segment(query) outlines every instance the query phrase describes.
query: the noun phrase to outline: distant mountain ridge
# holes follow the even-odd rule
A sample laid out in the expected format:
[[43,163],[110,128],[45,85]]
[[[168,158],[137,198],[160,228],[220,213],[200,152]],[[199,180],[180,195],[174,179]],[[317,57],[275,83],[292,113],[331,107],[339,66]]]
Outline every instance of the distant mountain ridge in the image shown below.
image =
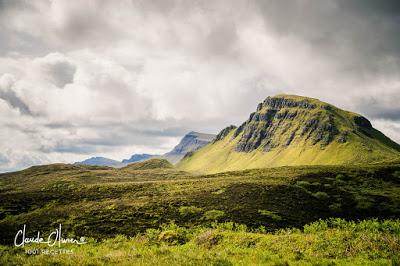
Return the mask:
[[193,152],[197,150],[211,142],[215,137],[217,135],[211,134],[207,134],[203,133],[195,132],[192,131],[185,135],[179,143],[179,144],[174,147],[173,150],[167,153],[160,157],[166,159],[172,163],[175,163],[182,159],[188,152]]
[[128,164],[148,160],[153,158],[164,159],[168,160],[170,163],[175,164],[180,160],[189,152],[195,151],[211,142],[215,137],[217,135],[197,132],[191,131],[183,137],[179,143],[169,152],[162,155],[146,154],[134,154],[128,159],[123,159],[122,161],[118,161],[111,159],[103,157],[92,157],[80,162],[76,162],[73,164],[94,165],[104,166],[121,167],[125,166]]
[[111,159],[103,157],[92,157],[83,161],[73,163],[76,164],[89,165],[108,166],[120,166],[121,164],[121,162]]
[[158,155],[144,154],[134,154],[128,159],[123,159],[120,163],[127,164],[140,161],[146,160],[154,157]]
[[212,143],[188,156],[177,164],[182,170],[204,172],[216,172],[290,165],[326,165],[372,163],[400,158],[400,145],[391,140],[378,130],[374,129],[369,120],[358,114],[340,109],[330,104],[311,98],[292,95],[279,95],[272,97],[268,97],[257,106],[256,112],[250,114],[249,119],[238,127],[230,126],[222,130],[216,137]]

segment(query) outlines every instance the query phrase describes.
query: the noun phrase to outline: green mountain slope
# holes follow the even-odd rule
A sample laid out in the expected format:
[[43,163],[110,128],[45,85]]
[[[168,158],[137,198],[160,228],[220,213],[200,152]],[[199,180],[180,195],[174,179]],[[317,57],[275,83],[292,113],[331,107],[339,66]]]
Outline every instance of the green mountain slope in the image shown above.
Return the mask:
[[391,140],[379,131],[373,128],[370,122],[364,117],[355,113],[342,110],[334,106],[312,98],[289,95],[278,95],[273,97],[269,97],[257,106],[257,110],[238,128],[231,126],[221,131],[212,143],[193,153],[189,154],[177,165],[181,170],[212,173],[235,170],[292,165],[332,165],[370,163],[377,163],[400,158],[400,146]]

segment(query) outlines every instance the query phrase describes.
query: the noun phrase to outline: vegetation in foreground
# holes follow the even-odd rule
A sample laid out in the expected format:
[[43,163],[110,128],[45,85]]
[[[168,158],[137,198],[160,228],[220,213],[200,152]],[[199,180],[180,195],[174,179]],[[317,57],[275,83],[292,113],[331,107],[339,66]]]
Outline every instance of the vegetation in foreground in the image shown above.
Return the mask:
[[62,224],[64,231],[74,236],[92,237],[98,239],[112,238],[120,234],[132,237],[149,229],[173,222],[180,226],[188,228],[199,226],[209,227],[212,222],[234,222],[254,229],[263,226],[271,232],[281,228],[299,227],[322,218],[339,217],[350,220],[359,220],[371,218],[388,219],[400,219],[400,166],[396,164],[355,167],[315,166],[259,169],[198,176],[176,170],[163,160],[152,160],[141,164],[119,169],[104,167],[69,165],[55,165],[39,166],[18,172],[0,175],[0,234],[1,244],[12,245],[15,234],[26,223],[28,236],[40,231],[46,233]]
[[[400,249],[400,165],[395,162],[389,164],[357,166],[319,166],[285,167],[228,172],[210,175],[195,175],[177,170],[164,160],[152,160],[118,169],[103,167],[59,164],[33,167],[20,172],[0,174],[0,230],[1,244],[0,265],[26,265],[67,264],[106,265],[110,264],[143,265],[378,265],[398,265]],[[33,236],[39,230],[45,237],[62,223],[64,237],[78,238],[82,236],[89,239],[89,243],[81,246],[66,246],[74,254],[50,255],[26,255],[25,249],[38,247],[32,244],[23,248],[12,247],[16,232],[27,224],[26,236]],[[358,223],[352,221],[367,220]]]
[[[88,244],[79,246],[66,245],[62,247],[72,250],[72,254],[48,255],[44,254],[36,255],[27,255],[25,251],[39,246],[32,244],[23,248],[18,248],[7,246],[0,246],[0,264],[5,265],[103,265],[117,264],[122,265],[390,265],[397,266],[400,262],[400,220],[366,220],[356,223],[338,219],[321,220],[304,226],[303,230],[295,229],[280,230],[274,233],[265,233],[265,229],[261,227],[250,232],[245,225],[240,225],[232,223],[214,224],[211,228],[199,227],[188,229],[171,224],[160,229],[150,229],[143,233],[131,238],[120,235],[113,238],[100,241],[90,240]],[[43,249],[50,247],[42,245]]]

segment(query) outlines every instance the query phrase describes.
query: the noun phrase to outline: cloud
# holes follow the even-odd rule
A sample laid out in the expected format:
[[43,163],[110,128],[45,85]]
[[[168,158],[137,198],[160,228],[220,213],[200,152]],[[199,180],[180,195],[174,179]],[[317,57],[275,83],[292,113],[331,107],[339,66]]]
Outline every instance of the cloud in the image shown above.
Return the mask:
[[87,156],[99,154],[117,159],[125,158],[136,152],[167,152],[186,131],[194,130],[215,133],[227,125],[241,123],[255,108],[257,104],[269,95],[280,93],[298,94],[319,98],[343,108],[364,114],[380,129],[394,139],[400,142],[400,132],[395,130],[400,117],[398,105],[400,80],[400,10],[398,1],[316,1],[294,0],[265,1],[251,0],[202,2],[198,1],[129,1],[0,1],[0,128],[0,151],[14,149],[14,153],[2,153],[8,160],[8,169],[17,169],[27,164],[29,155],[36,159],[29,163],[82,160]]
[[6,74],[5,74],[0,77],[0,99],[4,100],[6,102],[13,108],[19,109],[18,110],[22,113],[20,114],[28,115],[32,115],[32,114],[28,106],[16,93],[13,89],[14,83],[15,83],[15,79],[12,75]]
[[50,53],[44,57],[38,58],[34,60],[32,67],[34,71],[40,72],[39,76],[41,76],[40,78],[49,82],[57,86],[58,87],[63,88],[65,85],[73,82],[74,75],[76,71],[76,66],[67,59],[64,54],[56,53]]

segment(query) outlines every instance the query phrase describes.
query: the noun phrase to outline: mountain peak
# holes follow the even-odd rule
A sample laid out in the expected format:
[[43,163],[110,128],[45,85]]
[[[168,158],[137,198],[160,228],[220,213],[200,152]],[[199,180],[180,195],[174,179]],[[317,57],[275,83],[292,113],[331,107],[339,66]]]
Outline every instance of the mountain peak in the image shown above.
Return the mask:
[[92,157],[83,161],[73,163],[75,164],[86,165],[90,165],[107,166],[119,166],[120,164],[120,162],[118,161],[103,157],[99,156],[95,156],[97,157]]
[[321,149],[335,140],[342,143],[346,142],[349,131],[353,130],[357,122],[366,125],[370,124],[368,120],[359,115],[355,116],[353,113],[342,110],[316,99],[301,96],[289,95],[276,95],[278,96],[268,97],[261,103],[257,107],[256,112],[250,114],[249,119],[242,124],[234,133],[234,137],[241,136],[237,144],[235,150],[239,152],[250,152],[260,147],[266,152],[279,146],[285,147],[293,143],[305,142],[313,145],[320,144]]
[[[269,97],[257,105],[256,111],[250,114],[249,118],[237,128],[231,126],[221,131],[214,140],[212,144],[184,159],[181,165],[191,165],[186,170],[202,168],[206,169],[210,167],[219,170],[237,170],[245,168],[307,164],[337,164],[360,163],[385,160],[395,157],[399,157],[400,146],[372,127],[368,119],[358,114],[340,109],[332,105],[313,98],[301,96],[280,94],[275,96]],[[203,161],[201,165],[198,160]]]
[[188,152],[192,152],[204,146],[210,142],[215,138],[215,134],[209,134],[191,131],[183,137],[181,141],[173,148],[173,150],[163,155],[163,158],[167,158],[170,162],[175,163],[184,157]]

